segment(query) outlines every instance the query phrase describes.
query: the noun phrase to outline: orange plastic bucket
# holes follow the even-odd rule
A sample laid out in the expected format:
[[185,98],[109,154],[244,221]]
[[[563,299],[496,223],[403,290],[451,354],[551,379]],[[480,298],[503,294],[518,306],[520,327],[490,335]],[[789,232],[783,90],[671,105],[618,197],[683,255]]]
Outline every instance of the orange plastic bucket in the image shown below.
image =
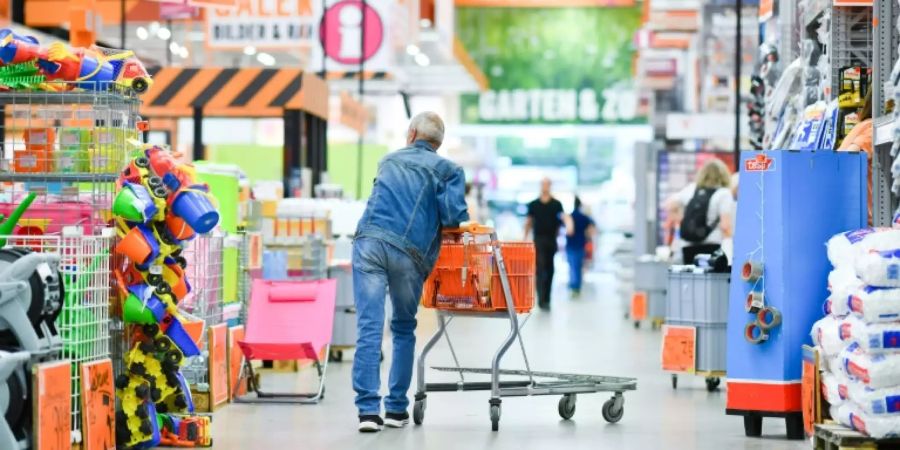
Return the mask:
[[126,256],[132,261],[142,264],[152,255],[153,251],[152,247],[146,240],[142,232],[138,227],[134,227],[125,234],[115,248],[116,252]]

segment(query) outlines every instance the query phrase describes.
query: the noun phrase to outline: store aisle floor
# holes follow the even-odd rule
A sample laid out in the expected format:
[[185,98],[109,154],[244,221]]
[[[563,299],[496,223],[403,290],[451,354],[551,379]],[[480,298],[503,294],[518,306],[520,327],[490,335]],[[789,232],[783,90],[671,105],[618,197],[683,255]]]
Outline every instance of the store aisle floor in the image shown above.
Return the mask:
[[[504,398],[499,433],[491,433],[488,415],[488,393],[431,393],[423,426],[363,435],[356,431],[357,420],[350,380],[351,362],[329,365],[326,399],[317,406],[231,404],[215,414],[214,433],[216,450],[277,449],[408,449],[413,450],[436,449],[654,449],[761,449],[772,450],[808,448],[808,442],[784,440],[784,421],[766,419],[763,439],[744,438],[741,418],[724,415],[725,392],[707,393],[703,378],[681,377],[678,390],[672,391],[669,375],[659,369],[660,333],[645,326],[635,331],[631,322],[624,321],[621,300],[614,295],[613,279],[606,275],[596,275],[579,299],[568,299],[562,283],[558,284],[551,313],[536,311],[525,328],[525,341],[532,367],[541,370],[566,371],[639,377],[638,391],[626,393],[625,416],[619,424],[609,426],[601,417],[601,407],[607,394],[579,395],[574,421],[561,421],[557,412],[558,397]],[[461,319],[451,325],[453,343],[464,364],[487,368],[497,344],[504,338],[509,326],[503,320]],[[309,369],[298,382],[296,374],[265,374],[263,384],[276,387],[309,386]],[[420,347],[436,327],[434,312],[427,310],[420,312],[419,341]],[[430,365],[444,365],[453,362],[445,342],[433,354]],[[512,347],[505,368],[522,367],[522,361],[518,347]],[[453,376],[430,371],[429,380],[454,380]]]

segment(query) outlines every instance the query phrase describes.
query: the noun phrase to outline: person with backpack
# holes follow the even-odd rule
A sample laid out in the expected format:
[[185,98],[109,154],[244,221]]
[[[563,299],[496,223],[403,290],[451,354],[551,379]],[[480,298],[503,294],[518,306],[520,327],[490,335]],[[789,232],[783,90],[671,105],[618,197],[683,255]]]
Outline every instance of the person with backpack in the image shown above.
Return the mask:
[[726,165],[720,159],[712,158],[704,164],[698,174],[695,182],[685,187],[671,199],[668,206],[670,210],[681,210],[683,213],[678,235],[682,248],[683,264],[692,264],[696,255],[703,254],[710,254],[720,249],[724,239],[731,236],[733,232],[733,213],[735,206],[735,201],[730,189],[731,175]]

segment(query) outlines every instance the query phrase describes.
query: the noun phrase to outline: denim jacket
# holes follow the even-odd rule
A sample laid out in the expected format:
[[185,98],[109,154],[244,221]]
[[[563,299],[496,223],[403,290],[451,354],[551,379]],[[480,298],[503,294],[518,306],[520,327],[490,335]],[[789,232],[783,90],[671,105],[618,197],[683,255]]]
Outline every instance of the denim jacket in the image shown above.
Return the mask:
[[400,249],[411,258],[426,276],[433,268],[440,248],[442,227],[455,227],[469,219],[465,197],[465,177],[461,168],[452,162],[437,155],[434,148],[425,141],[417,140],[412,146],[389,154],[380,162],[372,193],[368,201],[366,210],[357,227],[356,238],[366,237],[380,239]]

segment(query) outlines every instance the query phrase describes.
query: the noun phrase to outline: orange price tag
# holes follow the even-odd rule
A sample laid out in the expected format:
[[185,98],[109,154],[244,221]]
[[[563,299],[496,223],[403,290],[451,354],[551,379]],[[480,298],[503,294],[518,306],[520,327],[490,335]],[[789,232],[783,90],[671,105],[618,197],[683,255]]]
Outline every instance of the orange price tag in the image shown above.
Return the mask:
[[36,442],[34,446],[35,450],[69,450],[71,446],[70,428],[71,424],[72,387],[71,378],[71,363],[67,360],[40,364],[33,367],[33,378],[37,393],[34,397],[35,417],[35,434]]
[[228,351],[229,379],[228,384],[230,392],[231,398],[243,396],[247,393],[246,383],[241,383],[237,386],[237,382],[241,374],[241,367],[243,360],[243,354],[238,342],[243,340],[245,334],[243,325],[228,328]]
[[665,325],[663,329],[662,369],[667,371],[682,372],[694,372],[696,361],[696,327]]
[[227,348],[227,324],[219,324],[208,328],[208,333],[210,361],[210,389],[212,400],[212,407],[227,402],[229,398],[228,379]]
[[807,346],[803,346],[802,374],[801,379],[801,406],[804,428],[807,435],[812,437],[814,430],[814,425],[821,422],[820,399],[821,393],[819,389],[820,383],[818,365],[818,353],[814,348]]
[[633,294],[631,306],[631,318],[636,321],[643,320],[647,317],[648,304],[648,300],[646,292],[637,291]]
[[115,432],[115,407],[112,360],[108,359],[82,363],[81,368],[81,385],[83,444],[84,450],[114,450],[116,441]]

